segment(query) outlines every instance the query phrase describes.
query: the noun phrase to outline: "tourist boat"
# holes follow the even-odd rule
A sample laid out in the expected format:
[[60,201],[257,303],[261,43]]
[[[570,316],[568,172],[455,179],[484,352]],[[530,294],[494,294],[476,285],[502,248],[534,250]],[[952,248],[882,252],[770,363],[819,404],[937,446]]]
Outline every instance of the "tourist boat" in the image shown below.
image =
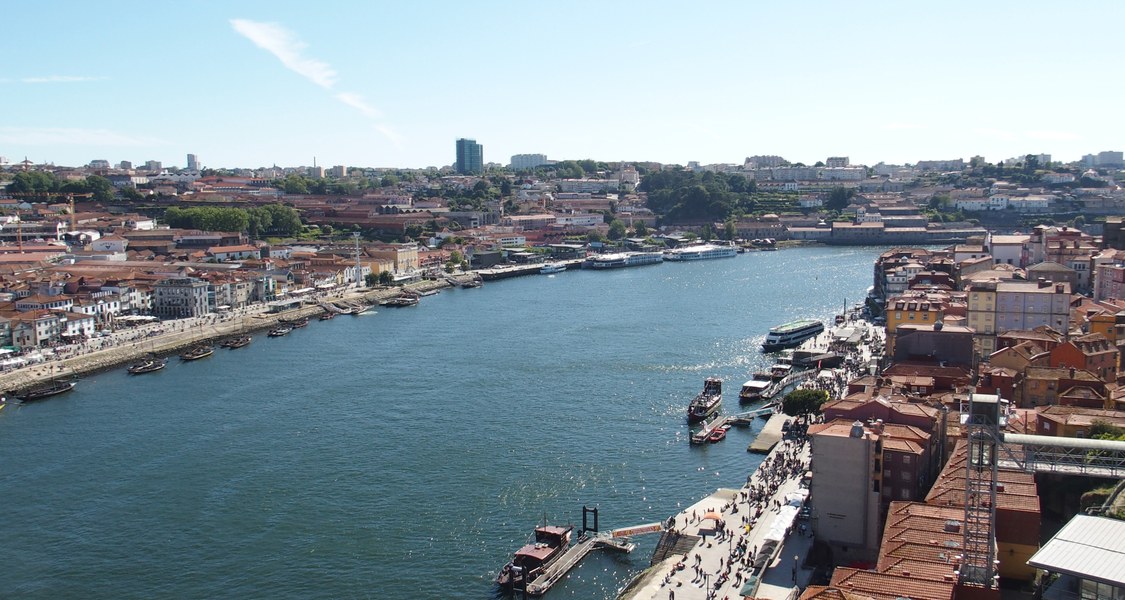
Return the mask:
[[750,403],[755,402],[761,399],[764,392],[769,389],[772,383],[772,377],[770,373],[755,373],[750,380],[744,383],[739,393],[739,399],[741,403]]
[[317,320],[324,321],[329,320],[335,317],[336,313],[332,311],[326,311],[319,316]]
[[405,307],[416,306],[419,302],[419,298],[412,296],[401,296],[392,298],[382,301],[381,305],[392,307]]
[[201,345],[190,349],[181,354],[180,355],[181,360],[188,361],[192,361],[211,356],[214,351],[213,347],[206,345]]
[[722,427],[717,427],[712,431],[708,437],[708,442],[715,443],[721,441],[726,438],[727,430]]
[[301,328],[305,327],[310,323],[307,317],[291,321],[287,322],[285,325],[291,329]]
[[252,342],[252,337],[243,335],[224,341],[220,346],[230,349],[235,349],[243,347]]
[[552,564],[562,556],[570,545],[573,525],[553,526],[544,524],[534,530],[534,539],[515,552],[511,561],[502,568],[496,579],[496,583],[504,590],[509,591],[516,589],[525,590]]
[[76,382],[72,381],[60,381],[41,387],[33,389],[18,397],[21,402],[29,402],[38,400],[64,393],[70,391],[76,386]]
[[166,367],[166,359],[158,358],[153,357],[145,360],[139,363],[130,366],[127,370],[129,374],[143,374],[158,371]]
[[610,269],[661,263],[664,259],[664,254],[661,252],[623,252],[619,253],[612,253],[597,255],[589,258],[584,265],[589,268],[596,269]]
[[733,257],[737,255],[737,249],[734,245],[724,244],[700,244],[672,249],[664,252],[664,260],[673,261],[687,261],[704,260],[720,258]]
[[287,327],[278,327],[273,329],[268,332],[268,337],[281,337],[286,335],[291,332],[291,328]]
[[706,378],[704,388],[690,403],[687,410],[687,418],[689,424],[701,422],[718,412],[721,407],[722,397],[721,389],[722,383],[721,379],[715,378]]
[[567,268],[567,264],[563,262],[555,262],[551,263],[548,263],[541,267],[539,271],[540,274],[553,274],[565,271]]
[[818,320],[807,319],[795,321],[771,328],[762,346],[763,351],[769,352],[796,346],[804,341],[817,335],[824,331],[824,324]]

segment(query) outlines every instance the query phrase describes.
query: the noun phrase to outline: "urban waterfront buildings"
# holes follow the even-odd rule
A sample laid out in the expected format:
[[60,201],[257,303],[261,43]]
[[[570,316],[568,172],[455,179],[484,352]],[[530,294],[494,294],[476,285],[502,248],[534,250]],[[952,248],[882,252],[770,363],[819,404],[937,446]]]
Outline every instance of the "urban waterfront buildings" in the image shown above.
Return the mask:
[[456,141],[456,158],[455,169],[458,174],[467,175],[478,175],[483,174],[484,161],[483,160],[483,146],[472,139],[461,138]]

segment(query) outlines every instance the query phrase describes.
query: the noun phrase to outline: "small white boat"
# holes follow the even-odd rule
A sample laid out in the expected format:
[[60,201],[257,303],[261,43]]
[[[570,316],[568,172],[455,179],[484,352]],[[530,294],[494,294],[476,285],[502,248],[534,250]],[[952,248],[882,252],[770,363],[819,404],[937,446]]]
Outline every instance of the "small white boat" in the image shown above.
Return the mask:
[[565,271],[567,267],[566,263],[560,262],[546,263],[540,270],[540,274],[552,274],[561,272]]

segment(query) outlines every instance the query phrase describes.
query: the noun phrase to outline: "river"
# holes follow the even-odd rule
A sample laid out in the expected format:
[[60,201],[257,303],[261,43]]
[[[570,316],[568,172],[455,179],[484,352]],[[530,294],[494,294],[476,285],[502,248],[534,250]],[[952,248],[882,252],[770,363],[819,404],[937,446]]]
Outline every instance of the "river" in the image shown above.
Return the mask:
[[[683,411],[709,375],[724,378],[724,411],[736,412],[739,385],[771,361],[757,350],[769,327],[800,317],[824,318],[863,298],[879,248],[802,247],[702,262],[672,263],[611,271],[575,271],[492,282],[478,289],[444,291],[411,308],[381,308],[377,313],[318,322],[277,340],[258,335],[250,346],[186,364],[173,359],[162,372],[133,377],[121,369],[85,378],[71,394],[0,411],[0,538],[5,557],[0,598],[488,598],[494,595],[492,578],[539,521],[580,523],[582,505],[599,507],[602,529],[659,521],[721,487],[739,487],[761,458],[745,451],[756,430],[736,429],[721,443],[690,448]],[[646,536],[632,555],[594,554],[551,592],[549,597],[608,598],[647,564],[656,536]]]

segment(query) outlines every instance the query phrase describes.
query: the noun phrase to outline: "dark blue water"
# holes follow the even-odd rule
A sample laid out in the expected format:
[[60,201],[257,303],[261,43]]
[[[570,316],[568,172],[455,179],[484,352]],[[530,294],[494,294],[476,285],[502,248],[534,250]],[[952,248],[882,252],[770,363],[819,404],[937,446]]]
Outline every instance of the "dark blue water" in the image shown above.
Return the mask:
[[[797,317],[829,318],[844,305],[862,299],[879,248],[800,248],[697,263],[673,263],[607,272],[578,271],[508,280],[424,298],[420,306],[314,323],[281,339],[257,336],[251,345],[140,377],[117,371],[86,378],[71,394],[0,412],[0,545],[4,558],[0,598],[489,598],[494,574],[545,515],[553,522],[580,522],[582,505],[600,507],[602,529],[659,521],[720,487],[738,487],[760,458],[745,451],[754,431],[735,428],[722,443],[690,448],[683,410],[708,375],[725,379],[726,412],[737,411],[737,390],[752,372],[770,363],[757,349],[769,327]],[[655,539],[650,535],[632,555],[594,554],[550,593],[552,597],[608,598],[646,565]]]

